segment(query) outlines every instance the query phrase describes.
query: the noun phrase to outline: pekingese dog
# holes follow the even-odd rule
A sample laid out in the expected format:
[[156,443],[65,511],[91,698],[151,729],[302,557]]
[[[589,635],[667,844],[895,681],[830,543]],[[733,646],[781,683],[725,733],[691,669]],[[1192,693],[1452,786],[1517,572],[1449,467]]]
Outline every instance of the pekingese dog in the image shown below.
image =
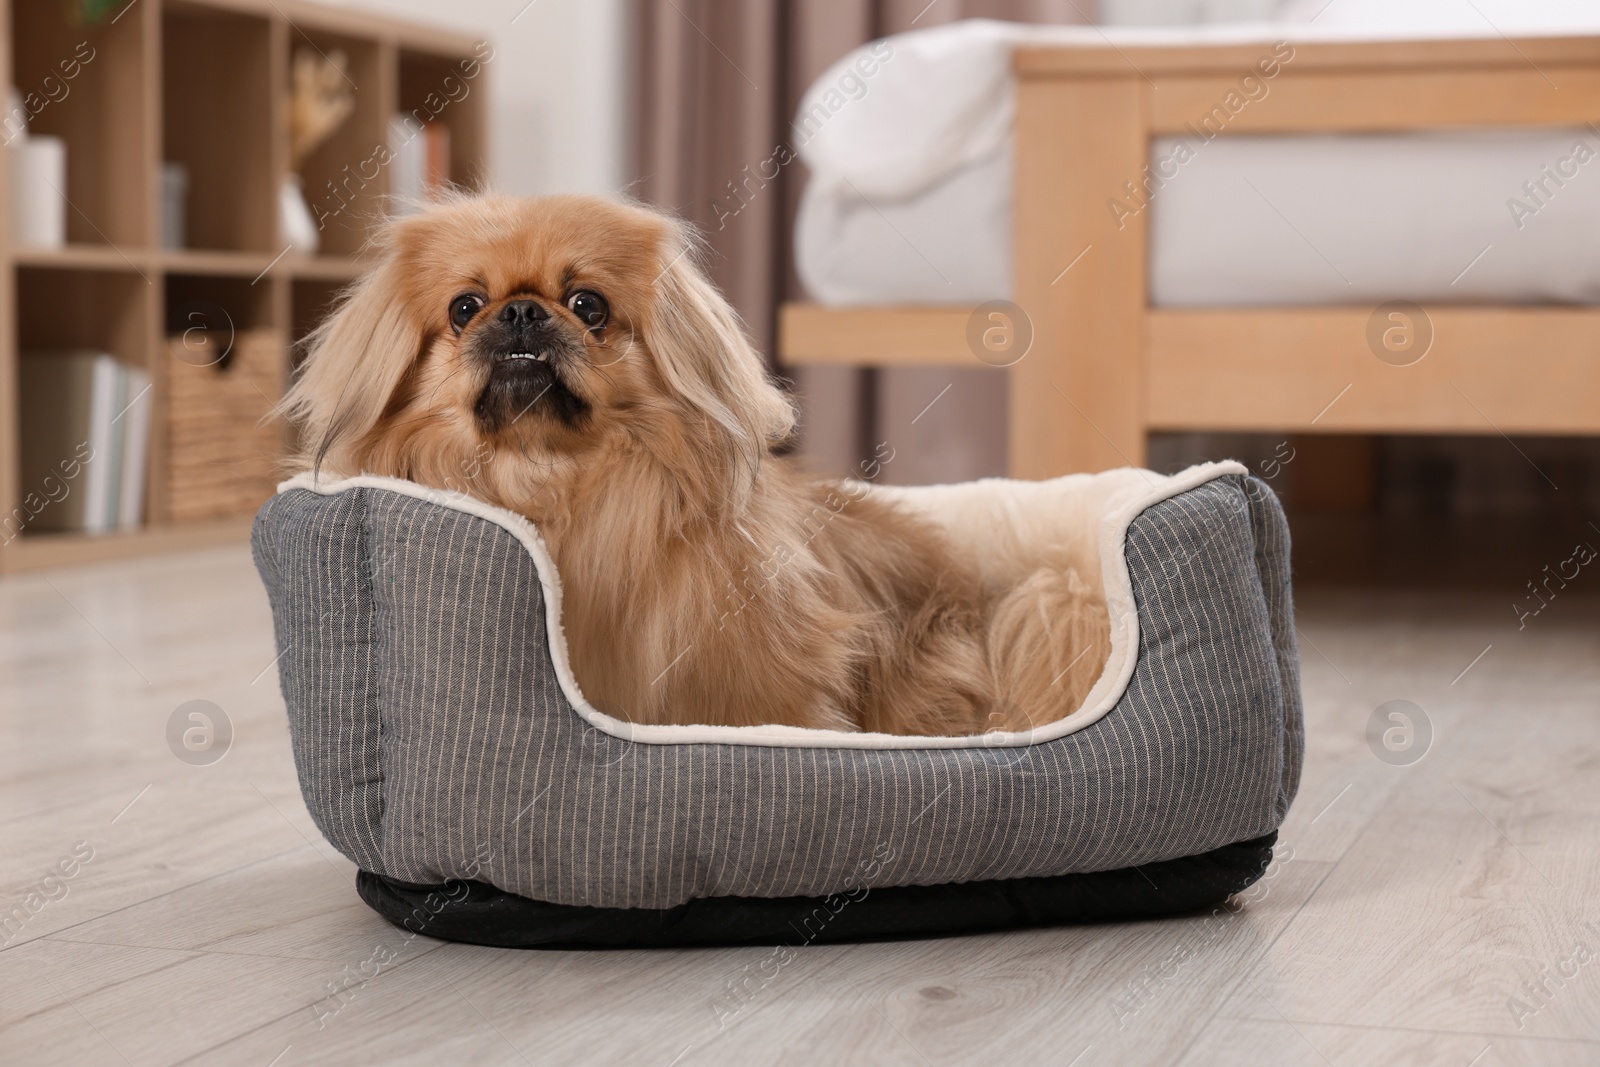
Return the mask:
[[776,724],[909,735],[965,735],[993,729],[1024,730],[1076,710],[1107,659],[1109,625],[1102,602],[1069,567],[1042,568],[1013,589],[988,589],[932,523],[862,490],[808,477],[773,451],[795,428],[795,409],[772,380],[729,306],[695,266],[695,243],[684,224],[638,205],[576,195],[523,199],[461,197],[389,223],[376,241],[377,262],[308,341],[308,356],[283,406],[300,431],[304,466],[339,474],[376,473],[463,492],[528,517],[548,544],[565,587],[562,623],[582,691],[622,717],[640,723]]

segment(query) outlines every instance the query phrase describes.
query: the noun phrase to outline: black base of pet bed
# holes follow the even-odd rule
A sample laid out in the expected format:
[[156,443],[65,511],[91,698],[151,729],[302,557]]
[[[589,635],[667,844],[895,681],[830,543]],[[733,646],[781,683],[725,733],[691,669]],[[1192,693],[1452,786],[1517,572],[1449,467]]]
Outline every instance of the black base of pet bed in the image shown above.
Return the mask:
[[730,897],[698,899],[670,909],[620,909],[552,904],[514,895],[480,882],[460,882],[439,886],[412,885],[360,870],[357,891],[372,908],[396,925],[440,939],[497,947],[549,948],[706,946],[754,943],[795,945],[958,935],[1019,928],[1152,918],[1193,911],[1218,904],[1260,879],[1271,859],[1276,833],[1195,856],[1110,871],[940,885],[872,889],[856,899]]

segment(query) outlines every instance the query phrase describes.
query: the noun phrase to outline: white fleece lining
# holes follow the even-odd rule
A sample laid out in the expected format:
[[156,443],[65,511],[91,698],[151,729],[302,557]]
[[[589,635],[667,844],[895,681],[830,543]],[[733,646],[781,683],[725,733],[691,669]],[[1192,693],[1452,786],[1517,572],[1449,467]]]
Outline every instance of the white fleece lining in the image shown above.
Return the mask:
[[[1222,476],[1248,473],[1244,465],[1229,461],[1198,465],[1170,477],[1127,468],[1095,475],[1072,475],[1042,483],[992,479],[955,486],[877,487],[871,489],[938,518],[934,502],[941,495],[990,495],[998,502],[1039,489],[1111,486],[1112,507],[1100,519],[1098,548],[1111,628],[1110,653],[1105,668],[1080,709],[1062,719],[1029,731],[989,733],[958,737],[926,737],[811,729],[771,724],[751,726],[638,724],[619,720],[593,707],[585,698],[572,671],[561,619],[562,586],[556,567],[536,527],[524,517],[460,493],[436,489],[401,479],[366,474],[340,480],[324,480],[307,471],[278,485],[278,493],[300,488],[331,497],[353,488],[387,490],[482,518],[511,532],[533,559],[541,582],[547,617],[548,649],[560,688],[579,715],[593,727],[617,738],[648,744],[734,744],[782,747],[881,749],[920,749],[1020,747],[1054,740],[1093,724],[1109,712],[1125,692],[1136,663],[1140,632],[1123,542],[1130,522],[1149,507]],[[1148,485],[1144,492],[1125,492],[1137,477]]]

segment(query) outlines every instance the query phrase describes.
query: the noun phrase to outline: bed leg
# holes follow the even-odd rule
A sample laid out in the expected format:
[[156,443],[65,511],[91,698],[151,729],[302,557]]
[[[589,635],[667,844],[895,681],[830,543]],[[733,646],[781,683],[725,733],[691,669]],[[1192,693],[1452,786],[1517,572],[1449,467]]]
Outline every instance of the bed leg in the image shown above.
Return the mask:
[[1146,464],[1142,377],[1147,195],[1143,187],[1149,140],[1143,85],[1139,78],[1071,78],[1028,75],[1019,79],[1014,218],[1014,285],[1016,301],[1034,325],[1031,351],[1011,369],[1010,467],[1013,477],[1033,479]]

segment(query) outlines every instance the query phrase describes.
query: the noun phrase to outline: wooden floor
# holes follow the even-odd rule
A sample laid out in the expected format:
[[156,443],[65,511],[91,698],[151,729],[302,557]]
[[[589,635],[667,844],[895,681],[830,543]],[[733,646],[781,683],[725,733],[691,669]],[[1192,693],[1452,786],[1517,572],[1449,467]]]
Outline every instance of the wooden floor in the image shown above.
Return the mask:
[[[1600,1057],[1600,608],[1573,593],[1556,599],[1520,631],[1509,603],[1524,591],[1303,593],[1300,610],[1310,742],[1304,786],[1282,835],[1281,860],[1237,915],[912,943],[807,948],[775,974],[757,969],[770,949],[560,953],[499,951],[402,938],[355,897],[352,865],[320,839],[298,795],[275,676],[267,606],[245,552],[230,549],[14,578],[0,584],[0,910],[26,914],[0,952],[0,1060],[7,1064],[418,1064],[713,1063],[1343,1065],[1594,1065]],[[1396,697],[1417,702],[1433,723],[1432,749],[1407,768],[1381,763],[1365,740],[1373,709]],[[216,702],[233,723],[232,750],[209,767],[180,762],[166,740],[173,709],[195,698]],[[75,851],[93,856],[64,881],[45,876]],[[731,1017],[716,1010],[736,984],[755,992]]]

